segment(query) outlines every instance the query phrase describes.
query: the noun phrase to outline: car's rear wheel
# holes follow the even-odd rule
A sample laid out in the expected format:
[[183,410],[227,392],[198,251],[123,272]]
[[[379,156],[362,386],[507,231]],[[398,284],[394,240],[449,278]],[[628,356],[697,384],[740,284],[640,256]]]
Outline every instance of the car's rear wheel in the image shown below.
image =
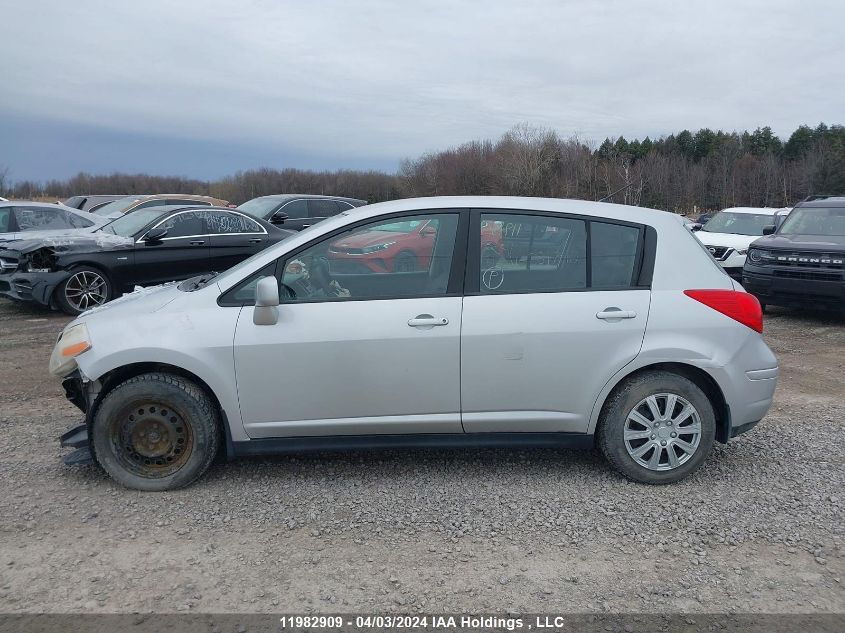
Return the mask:
[[97,307],[112,299],[112,289],[111,284],[107,276],[97,268],[85,266],[76,268],[71,271],[71,276],[60,284],[55,291],[55,300],[60,309],[68,315],[78,315],[91,308]]
[[180,376],[164,373],[148,373],[128,379],[111,390],[98,408],[93,421],[92,440],[97,460],[110,476],[126,487],[146,491],[170,490],[186,486],[193,482],[207,470],[217,453],[220,441],[220,416],[214,403],[208,395],[194,383]]
[[608,460],[616,469],[629,478],[642,483],[663,484],[679,481],[698,469],[711,451],[715,436],[715,416],[713,407],[706,394],[693,382],[684,376],[664,371],[655,371],[638,375],[617,388],[604,406],[598,429],[598,444]]

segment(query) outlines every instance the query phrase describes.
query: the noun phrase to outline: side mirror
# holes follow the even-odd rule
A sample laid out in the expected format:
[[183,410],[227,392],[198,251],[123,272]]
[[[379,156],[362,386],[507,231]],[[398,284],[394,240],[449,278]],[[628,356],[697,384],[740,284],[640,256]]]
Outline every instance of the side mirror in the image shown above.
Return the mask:
[[275,277],[270,276],[260,278],[256,285],[255,305],[253,316],[253,321],[255,325],[275,325],[278,321],[278,306],[280,302],[279,296],[278,283]]
[[147,233],[144,238],[144,242],[149,243],[154,243],[159,242],[168,234],[168,230],[164,228],[154,228]]
[[285,221],[289,219],[289,215],[285,213],[280,211],[274,214],[271,218],[271,223],[276,224],[284,224]]
[[700,231],[703,227],[703,225],[699,223],[696,223],[691,225],[690,230],[693,231]]
[[777,229],[776,225],[768,225],[764,226],[762,231],[764,236],[765,235],[770,235],[775,233]]

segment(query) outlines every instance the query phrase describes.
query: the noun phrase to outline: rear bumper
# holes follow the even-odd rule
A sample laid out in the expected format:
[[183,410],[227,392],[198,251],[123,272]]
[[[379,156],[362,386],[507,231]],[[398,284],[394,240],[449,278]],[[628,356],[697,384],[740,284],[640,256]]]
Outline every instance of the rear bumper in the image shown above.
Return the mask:
[[[763,303],[788,306],[793,305],[807,306],[809,304],[818,304],[841,308],[845,307],[845,279],[821,279],[812,277],[825,274],[825,273],[773,267],[769,268],[745,266],[742,276],[742,284],[746,291],[755,295]],[[840,273],[827,273],[835,277]],[[807,275],[805,277],[785,275]]]
[[750,335],[746,342],[726,365],[716,368],[710,368],[709,373],[718,383],[729,409],[730,425],[722,430],[720,442],[748,431],[764,418],[772,404],[779,374],[777,359],[765,343],[762,337],[756,334]]

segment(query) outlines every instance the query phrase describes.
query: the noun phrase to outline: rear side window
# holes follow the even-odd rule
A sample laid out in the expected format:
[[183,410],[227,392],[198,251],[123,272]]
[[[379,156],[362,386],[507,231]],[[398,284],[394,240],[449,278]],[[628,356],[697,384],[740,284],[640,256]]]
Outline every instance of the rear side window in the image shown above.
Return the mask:
[[574,218],[521,214],[482,213],[480,229],[480,294],[524,293],[529,292],[560,292],[593,289],[622,289],[636,286],[636,278],[639,273],[641,227]]
[[481,294],[520,292],[566,291],[586,288],[587,282],[586,235],[586,223],[582,220],[541,216],[497,214],[481,214]]
[[631,286],[636,266],[640,230],[635,227],[599,222],[591,222],[591,287],[596,289],[626,287]]
[[57,230],[75,228],[70,223],[65,212],[56,207],[17,207],[15,211],[17,223],[20,231]]
[[0,233],[9,232],[11,223],[11,211],[9,207],[5,208],[0,208]]
[[207,231],[211,234],[242,234],[263,233],[264,231],[258,223],[240,214],[221,211],[210,210],[198,212],[197,215],[203,215],[206,222]]

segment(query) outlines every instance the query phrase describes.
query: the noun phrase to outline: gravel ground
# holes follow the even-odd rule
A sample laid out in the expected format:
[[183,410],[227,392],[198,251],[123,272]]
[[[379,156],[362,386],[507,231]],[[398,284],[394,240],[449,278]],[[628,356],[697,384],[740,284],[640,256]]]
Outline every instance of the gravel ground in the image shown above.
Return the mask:
[[244,460],[215,466],[198,484],[178,492],[145,494],[120,488],[94,467],[64,467],[56,437],[81,418],[46,371],[46,357],[66,317],[0,301],[0,603],[0,612],[338,612],[469,612],[742,612],[811,613],[844,611],[845,387],[845,317],[774,310],[766,318],[767,340],[781,361],[782,375],[772,413],[754,431],[716,449],[700,472],[680,484],[664,487],[639,486],[618,477],[596,453],[548,449],[361,452]]

